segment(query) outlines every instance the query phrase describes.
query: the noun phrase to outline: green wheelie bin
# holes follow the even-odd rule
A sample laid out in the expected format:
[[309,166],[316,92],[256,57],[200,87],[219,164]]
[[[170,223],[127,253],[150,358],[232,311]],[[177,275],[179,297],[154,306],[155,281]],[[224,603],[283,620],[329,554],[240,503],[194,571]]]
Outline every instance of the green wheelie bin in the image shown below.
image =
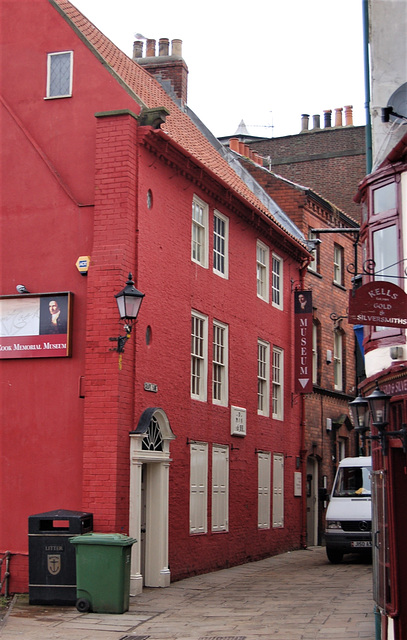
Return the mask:
[[75,546],[76,553],[77,596],[76,609],[81,612],[116,613],[123,613],[129,609],[131,547],[137,540],[122,534],[88,533],[71,538],[70,542]]

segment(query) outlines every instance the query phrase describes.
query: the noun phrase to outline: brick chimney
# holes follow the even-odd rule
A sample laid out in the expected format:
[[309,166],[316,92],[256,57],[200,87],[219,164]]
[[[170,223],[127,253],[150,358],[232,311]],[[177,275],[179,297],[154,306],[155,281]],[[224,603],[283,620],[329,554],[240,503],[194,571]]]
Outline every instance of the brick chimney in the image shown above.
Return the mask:
[[170,41],[166,38],[160,38],[158,45],[158,55],[156,55],[156,40],[147,39],[146,44],[146,53],[145,57],[142,56],[143,48],[143,41],[135,41],[133,47],[133,60],[146,69],[161,85],[171,98],[181,103],[181,107],[187,104],[187,83],[188,69],[186,64],[182,57],[182,41],[177,39],[171,40],[171,54],[170,51]]

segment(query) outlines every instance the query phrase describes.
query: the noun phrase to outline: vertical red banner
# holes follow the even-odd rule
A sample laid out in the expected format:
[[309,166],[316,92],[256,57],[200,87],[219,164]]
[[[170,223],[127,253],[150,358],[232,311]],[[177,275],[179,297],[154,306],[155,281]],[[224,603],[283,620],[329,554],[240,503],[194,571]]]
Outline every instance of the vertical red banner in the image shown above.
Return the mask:
[[297,393],[312,393],[313,389],[312,374],[313,319],[312,314],[312,291],[295,291],[295,391]]

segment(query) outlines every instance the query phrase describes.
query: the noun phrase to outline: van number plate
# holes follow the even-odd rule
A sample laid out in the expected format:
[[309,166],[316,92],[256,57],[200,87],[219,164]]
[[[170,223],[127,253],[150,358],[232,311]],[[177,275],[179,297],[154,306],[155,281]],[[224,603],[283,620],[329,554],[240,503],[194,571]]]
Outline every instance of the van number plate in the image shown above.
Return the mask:
[[372,545],[371,541],[352,541],[351,544],[352,547],[361,548],[370,548]]

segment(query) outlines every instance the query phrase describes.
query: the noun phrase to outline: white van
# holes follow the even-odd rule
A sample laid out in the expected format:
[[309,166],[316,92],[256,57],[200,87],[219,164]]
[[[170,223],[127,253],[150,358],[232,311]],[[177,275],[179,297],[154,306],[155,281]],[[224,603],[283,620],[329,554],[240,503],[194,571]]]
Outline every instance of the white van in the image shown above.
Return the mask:
[[371,457],[361,456],[362,457],[346,458],[340,461],[332,489],[326,515],[325,539],[327,557],[331,563],[341,563],[344,553],[371,552],[372,545],[371,530]]

